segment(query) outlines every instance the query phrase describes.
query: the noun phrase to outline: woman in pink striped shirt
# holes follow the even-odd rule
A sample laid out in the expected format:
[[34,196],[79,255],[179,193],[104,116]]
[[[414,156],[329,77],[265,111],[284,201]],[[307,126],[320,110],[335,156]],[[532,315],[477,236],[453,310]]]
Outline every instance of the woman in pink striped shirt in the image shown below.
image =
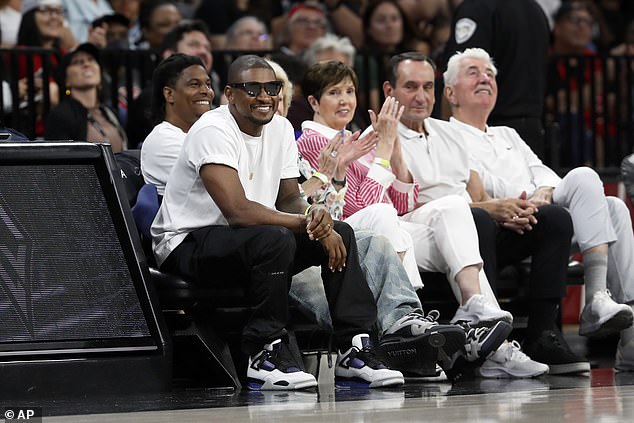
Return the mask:
[[[310,67],[304,78],[302,89],[314,112],[313,120],[302,123],[302,134],[297,140],[300,153],[316,171],[310,179],[319,179],[322,183],[320,190],[334,192],[345,189],[343,212],[343,219],[356,230],[370,229],[388,238],[402,259],[413,287],[422,287],[418,266],[427,271],[445,272],[458,299],[477,297],[470,308],[468,319],[475,323],[501,320],[512,321],[511,314],[500,309],[486,277],[481,270],[482,261],[479,255],[477,235],[469,207],[465,200],[451,196],[428,203],[417,214],[425,221],[403,221],[399,217],[417,208],[418,184],[413,178],[403,158],[397,132],[397,126],[403,109],[393,97],[386,99],[378,116],[373,111],[369,111],[373,129],[365,135],[376,141],[375,147],[367,155],[362,146],[368,143],[368,138],[359,139],[359,132],[351,133],[345,130],[355,114],[357,78],[352,68],[339,62],[323,62]],[[338,161],[333,171],[327,175],[319,169],[320,155],[328,154]],[[411,234],[416,234],[415,243]]]

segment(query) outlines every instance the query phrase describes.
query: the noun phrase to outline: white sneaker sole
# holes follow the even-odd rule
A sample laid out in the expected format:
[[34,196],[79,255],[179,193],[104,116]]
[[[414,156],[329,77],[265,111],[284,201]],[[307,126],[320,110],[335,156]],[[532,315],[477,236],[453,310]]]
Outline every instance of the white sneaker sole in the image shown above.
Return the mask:
[[634,316],[629,306],[626,305],[627,309],[622,309],[611,316],[604,316],[597,321],[598,322],[590,323],[584,322],[582,318],[578,333],[582,336],[591,337],[604,337],[611,334],[630,327],[634,322]]
[[280,384],[279,381],[273,381],[271,377],[263,381],[259,379],[250,377],[247,382],[247,387],[251,390],[298,390],[311,388],[317,386],[317,382],[314,377],[296,381],[285,379],[286,384]]
[[500,378],[504,379],[509,378],[531,378],[540,376],[549,373],[549,368],[539,370],[527,371],[521,371],[517,369],[488,368],[479,367],[478,372],[482,377],[487,378]]

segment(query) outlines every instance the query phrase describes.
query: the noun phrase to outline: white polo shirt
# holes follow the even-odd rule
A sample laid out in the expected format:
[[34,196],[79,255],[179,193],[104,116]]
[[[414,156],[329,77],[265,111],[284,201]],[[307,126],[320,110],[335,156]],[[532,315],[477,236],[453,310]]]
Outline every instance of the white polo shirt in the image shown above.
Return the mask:
[[204,186],[199,174],[202,166],[208,164],[221,164],[235,169],[248,199],[259,203],[267,207],[274,208],[278,193],[280,180],[298,177],[298,153],[292,126],[286,118],[275,115],[270,123],[263,126],[261,137],[253,137],[241,132],[227,106],[222,106],[214,110],[206,112],[190,129],[172,171],[169,176],[162,205],[153,223],[151,230],[155,255],[159,266],[190,232],[200,228],[215,225],[229,225],[220,209],[211,197]]
[[449,195],[459,195],[471,202],[471,199],[466,189],[472,167],[469,156],[461,134],[447,122],[428,117],[424,122],[425,129],[428,135],[409,129],[399,121],[398,128],[399,137],[403,154],[412,175],[420,183],[418,202],[425,203]]
[[486,132],[457,120],[452,117],[449,124],[460,131],[468,144],[472,162],[480,174],[484,187],[488,194],[495,198],[511,197],[517,198],[524,190],[529,198],[536,189],[543,186],[557,187],[561,180],[556,173],[546,166],[522,139],[514,129],[504,126],[492,127],[486,126]]

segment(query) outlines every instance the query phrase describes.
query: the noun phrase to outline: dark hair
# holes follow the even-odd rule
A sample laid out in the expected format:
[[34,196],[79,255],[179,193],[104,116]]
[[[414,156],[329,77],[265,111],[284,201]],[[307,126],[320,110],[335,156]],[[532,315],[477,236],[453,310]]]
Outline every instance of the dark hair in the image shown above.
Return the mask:
[[186,34],[197,31],[203,33],[208,40],[210,35],[207,25],[203,21],[197,20],[184,20],[166,34],[160,48],[160,52],[163,53],[167,50],[177,51],[177,45],[183,38]]
[[142,0],[140,5],[138,19],[140,28],[143,29],[148,28],[149,26],[152,15],[157,8],[164,5],[174,5],[174,1],[168,0]]
[[[38,9],[34,8],[23,14],[18,31],[16,44],[19,46],[42,47],[43,45],[43,41],[42,36],[35,19],[35,14]],[[54,42],[55,50],[60,48],[61,41],[58,37]]]
[[375,50],[375,52],[384,50],[369,33],[368,29],[370,25],[370,21],[376,9],[383,3],[389,3],[395,6],[399,13],[402,22],[403,34],[401,42],[396,46],[395,51],[390,51],[389,53],[404,51],[412,48],[412,42],[414,38],[414,33],[403,10],[396,0],[373,0],[367,7],[364,12],[363,19],[363,28],[365,28],[366,39],[364,44],[367,49]]
[[390,58],[386,65],[385,73],[387,81],[394,87],[396,86],[396,82],[398,78],[398,74],[397,70],[400,63],[406,60],[409,60],[421,62],[425,62],[429,63],[434,71],[436,71],[436,66],[432,59],[425,55],[421,53],[413,51],[409,51],[411,52],[406,52],[395,55]]
[[163,93],[163,87],[174,87],[183,70],[191,66],[199,65],[205,69],[203,62],[199,57],[186,55],[181,53],[176,53],[165,59],[160,62],[153,72],[152,79],[152,92],[151,107],[152,117],[156,124],[165,119],[165,99]]
[[560,7],[555,13],[553,17],[554,22],[559,22],[564,19],[568,17],[573,11],[580,10],[584,10],[592,15],[590,8],[588,4],[585,0],[570,0],[572,1],[563,2]]
[[227,82],[228,84],[236,82],[242,72],[251,69],[268,69],[274,73],[273,68],[267,63],[265,59],[259,56],[250,54],[252,55],[246,55],[240,56],[233,61],[229,67],[227,74]]
[[302,84],[302,89],[305,97],[313,96],[319,101],[324,89],[332,85],[340,82],[349,77],[357,89],[358,83],[356,74],[351,67],[338,61],[319,62],[309,68],[304,77]]

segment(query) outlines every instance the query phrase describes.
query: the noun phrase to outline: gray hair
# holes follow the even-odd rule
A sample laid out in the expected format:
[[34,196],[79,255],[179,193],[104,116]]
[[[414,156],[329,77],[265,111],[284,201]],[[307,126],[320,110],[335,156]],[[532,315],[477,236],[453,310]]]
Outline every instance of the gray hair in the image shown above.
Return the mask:
[[227,29],[226,34],[226,38],[225,45],[231,47],[237,36],[239,35],[238,32],[241,27],[243,23],[250,21],[254,21],[260,26],[263,33],[269,33],[266,24],[261,20],[255,16],[249,15],[240,18],[236,21]]
[[287,74],[285,70],[276,62],[269,59],[265,59],[268,64],[272,67],[275,73],[277,79],[283,83],[282,90],[282,96],[284,115],[285,116],[287,115],[289,110],[293,95],[293,85],[289,79]]
[[488,52],[480,48],[469,48],[462,52],[456,52],[448,61],[447,66],[447,70],[443,73],[444,85],[451,86],[455,85],[461,63],[463,59],[471,58],[482,59],[487,61],[491,67],[494,75],[497,76],[498,71],[493,62],[493,60],[488,53]]
[[333,50],[349,57],[349,61],[348,65],[354,65],[354,58],[356,51],[348,37],[339,37],[336,35],[328,33],[313,42],[311,46],[306,51],[304,54],[304,60],[308,67],[309,67],[317,63],[317,56],[324,51]]

